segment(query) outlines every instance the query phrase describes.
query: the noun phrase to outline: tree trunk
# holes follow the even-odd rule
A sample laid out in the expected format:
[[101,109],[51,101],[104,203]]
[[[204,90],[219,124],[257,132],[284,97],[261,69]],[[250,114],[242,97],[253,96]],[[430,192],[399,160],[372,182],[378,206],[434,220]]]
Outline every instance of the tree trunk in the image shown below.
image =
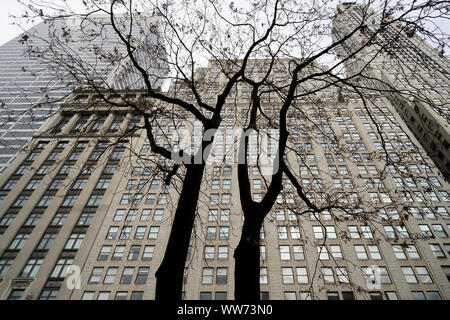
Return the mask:
[[262,223],[261,219],[251,218],[256,216],[256,212],[244,213],[245,219],[239,244],[238,245],[234,252],[235,266],[235,300],[260,300],[260,251],[259,246],[260,234],[260,230]]
[[192,164],[186,166],[186,174],[174,218],[169,239],[163,260],[155,275],[156,279],[155,300],[180,300],[182,296],[183,275],[192,229],[194,222],[198,198],[204,170],[205,164]]

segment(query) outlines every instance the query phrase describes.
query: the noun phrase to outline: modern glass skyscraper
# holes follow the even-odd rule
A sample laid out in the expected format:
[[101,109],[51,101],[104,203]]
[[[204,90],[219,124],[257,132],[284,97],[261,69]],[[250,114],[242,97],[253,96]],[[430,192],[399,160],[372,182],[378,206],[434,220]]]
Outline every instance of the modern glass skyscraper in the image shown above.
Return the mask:
[[[108,86],[116,88],[137,88],[142,86],[141,79],[129,71],[127,59],[118,64],[107,59],[100,59],[100,53],[113,52],[123,56],[126,47],[120,43],[109,22],[109,17],[99,16],[85,20],[76,17],[56,20],[52,24],[42,22],[29,30],[13,39],[0,47],[0,172],[2,172],[17,152],[31,138],[33,134],[54,111],[58,101],[71,92],[77,80],[67,78],[57,70],[51,67],[51,59],[55,59],[59,54],[70,55],[78,59],[70,59],[65,63],[72,63],[71,67],[91,70],[93,77],[101,81],[106,81]],[[150,24],[155,25],[156,17],[144,16],[134,23],[133,36],[142,39],[141,52],[137,55],[146,68],[154,68],[153,74],[160,72],[146,54],[146,48],[153,46],[157,43],[157,37],[151,32]],[[48,48],[48,55],[36,60],[27,55],[27,49],[40,48]],[[62,47],[66,48],[66,52],[57,52]],[[57,42],[68,41],[61,45]],[[44,63],[45,59],[49,59],[49,63]]]

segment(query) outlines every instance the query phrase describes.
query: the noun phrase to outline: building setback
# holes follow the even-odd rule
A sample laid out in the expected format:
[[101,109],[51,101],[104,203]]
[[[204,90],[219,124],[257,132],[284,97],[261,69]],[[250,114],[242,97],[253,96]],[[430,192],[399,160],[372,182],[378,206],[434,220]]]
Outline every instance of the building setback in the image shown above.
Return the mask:
[[[425,41],[415,34],[414,30],[400,23],[393,23],[381,30],[372,41],[375,45],[365,47],[351,59],[346,62],[346,69],[349,75],[358,74],[365,76],[364,83],[367,87],[385,91],[392,104],[447,180],[450,180],[450,61]],[[336,48],[338,56],[344,57],[355,51],[378,30],[381,19],[380,13],[366,6],[350,2],[345,2],[337,6],[337,11],[333,20],[332,35],[334,41],[340,39],[350,32],[364,19],[367,26],[363,31],[356,32],[352,37]]]
[[[284,179],[284,188],[261,230],[261,298],[266,299],[450,299],[449,186],[423,150],[414,146],[418,142],[388,99],[375,93],[369,99],[368,108],[382,128],[387,149],[393,159],[404,159],[399,166],[387,166],[381,140],[359,97],[344,90],[329,88],[296,102],[299,107],[289,113],[290,145],[294,151],[288,154],[289,162],[311,201],[320,204],[334,201],[342,205],[360,204],[359,208],[345,212],[333,209],[316,215],[295,213],[306,209],[289,182]],[[155,273],[162,260],[178,196],[174,187],[164,187],[164,177],[155,168],[162,160],[151,153],[145,130],[137,129],[142,120],[132,109],[121,109],[98,103],[96,93],[85,91],[74,93],[60,109],[59,114],[46,122],[30,143],[30,152],[19,154],[0,178],[0,299],[154,299]],[[183,299],[234,299],[234,251],[239,240],[242,223],[236,162],[226,156],[226,162],[214,162],[207,166],[189,253],[186,264]],[[223,121],[216,136],[211,158],[233,150],[233,129],[243,127],[251,88],[239,83],[222,112]],[[167,146],[178,142],[171,134],[192,128],[188,116],[181,111],[173,122],[162,117],[154,122],[156,141]],[[205,98],[214,97],[225,79],[214,62],[202,71],[207,86],[200,90]],[[264,193],[264,181],[256,166],[250,166],[250,177],[253,196],[257,202]],[[281,101],[275,96],[262,96],[262,110],[276,122]],[[144,91],[118,92],[139,103],[154,105]],[[374,265],[380,270],[381,287],[371,287],[368,267]],[[280,60],[275,63],[274,80],[285,82],[286,61]],[[67,273],[69,266],[79,268],[81,277],[78,289]],[[193,99],[183,88],[171,87],[172,92],[184,99]],[[186,148],[193,150],[200,140],[192,138]],[[260,70],[266,61],[254,59],[255,70]],[[316,79],[308,85],[318,87]]]

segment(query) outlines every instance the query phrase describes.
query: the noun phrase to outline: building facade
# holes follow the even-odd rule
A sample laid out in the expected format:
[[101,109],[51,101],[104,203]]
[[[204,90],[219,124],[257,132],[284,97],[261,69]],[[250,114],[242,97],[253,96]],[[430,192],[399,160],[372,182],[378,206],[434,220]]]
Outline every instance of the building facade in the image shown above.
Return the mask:
[[450,64],[448,59],[416,34],[412,26],[406,26],[399,22],[388,25],[379,31],[382,18],[380,13],[366,6],[350,2],[344,2],[338,6],[333,22],[332,35],[335,41],[347,35],[363,21],[366,26],[364,30],[356,32],[353,36],[336,49],[338,56],[344,57],[358,49],[371,38],[372,45],[364,48],[346,63],[346,69],[349,75],[360,74],[364,76],[364,82],[366,86],[379,90],[385,90],[390,101],[417,139],[439,168],[446,179],[450,179],[450,80],[449,72]]
[[[358,97],[350,92],[328,88],[311,97],[299,99],[289,115],[290,145],[293,151],[286,155],[309,199],[318,205],[330,203],[348,207],[347,211],[331,209],[320,214],[300,213],[307,209],[288,180],[284,178],[284,187],[261,231],[261,298],[267,299],[450,299],[450,245],[449,186],[422,148],[415,147],[417,141],[388,98],[375,93],[369,97],[367,111]],[[142,128],[142,118],[131,108],[115,108],[105,104],[94,104],[98,99],[93,91],[74,92],[56,115],[42,127],[30,143],[30,152],[21,152],[0,178],[0,299],[154,299],[155,273],[162,260],[182,180],[174,180],[175,186],[165,187],[163,173],[156,168],[165,161],[151,153],[146,133]],[[222,111],[223,122],[215,136],[211,157],[216,160],[206,167],[191,244],[186,263],[183,299],[234,299],[234,250],[238,244],[242,222],[235,155],[229,155],[234,146],[233,129],[245,126],[251,88],[239,83]],[[175,118],[166,119],[162,116],[153,123],[156,142],[168,147],[181,141],[174,133],[190,128],[195,130],[185,150],[193,151],[201,138],[187,115],[181,111]],[[215,97],[226,78],[221,76],[218,66],[212,62],[202,71],[206,85],[200,92],[206,99]],[[255,201],[261,199],[265,189],[264,177],[255,165],[249,167],[252,191]],[[276,120],[279,116],[280,100],[275,96],[262,96],[262,112]],[[369,114],[380,124],[390,158],[403,161],[394,165],[387,164],[382,141]],[[138,103],[156,105],[141,91],[120,92]],[[274,67],[273,81],[285,82],[286,61],[278,61]],[[172,93],[183,99],[193,99],[185,88],[173,86]],[[264,67],[264,61],[252,61],[257,71]],[[276,152],[270,145],[268,154]]]
[[[60,101],[69,94],[76,87],[84,83],[77,83],[66,74],[62,75],[57,75],[51,61],[56,59],[59,51],[71,58],[75,68],[81,68],[92,71],[92,78],[107,79],[108,85],[114,88],[140,88],[143,84],[139,77],[128,70],[129,61],[125,59],[120,65],[98,58],[101,52],[113,52],[116,48],[119,55],[126,52],[124,45],[118,42],[108,18],[104,16],[97,16],[86,20],[76,17],[57,19],[51,23],[41,22],[29,30],[6,43],[0,47],[0,173],[4,170],[17,152],[21,149],[48,118],[53,115]],[[158,40],[152,28],[146,26],[152,24],[158,24],[157,17],[148,17],[142,16],[135,24],[133,31],[133,36],[140,36],[140,32],[144,30],[142,38],[143,48],[157,47]],[[147,70],[152,68],[152,74],[159,74],[155,69],[156,61],[149,52],[141,49],[137,57],[139,62],[146,61],[143,65]],[[30,45],[43,50],[48,47],[49,56],[40,59],[32,58],[27,53]],[[58,39],[68,39],[67,43],[55,44]],[[160,72],[165,73],[165,68],[161,67]],[[159,86],[156,79],[154,79],[155,86]],[[95,53],[96,48],[100,53]]]

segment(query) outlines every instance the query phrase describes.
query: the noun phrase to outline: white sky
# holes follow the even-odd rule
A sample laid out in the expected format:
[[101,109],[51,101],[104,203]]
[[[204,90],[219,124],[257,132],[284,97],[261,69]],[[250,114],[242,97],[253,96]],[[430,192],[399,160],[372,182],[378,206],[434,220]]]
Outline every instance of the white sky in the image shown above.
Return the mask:
[[21,33],[21,29],[18,27],[11,24],[14,21],[8,16],[11,14],[19,14],[21,10],[19,9],[19,5],[16,0],[1,0],[0,21],[0,45],[5,43]]

